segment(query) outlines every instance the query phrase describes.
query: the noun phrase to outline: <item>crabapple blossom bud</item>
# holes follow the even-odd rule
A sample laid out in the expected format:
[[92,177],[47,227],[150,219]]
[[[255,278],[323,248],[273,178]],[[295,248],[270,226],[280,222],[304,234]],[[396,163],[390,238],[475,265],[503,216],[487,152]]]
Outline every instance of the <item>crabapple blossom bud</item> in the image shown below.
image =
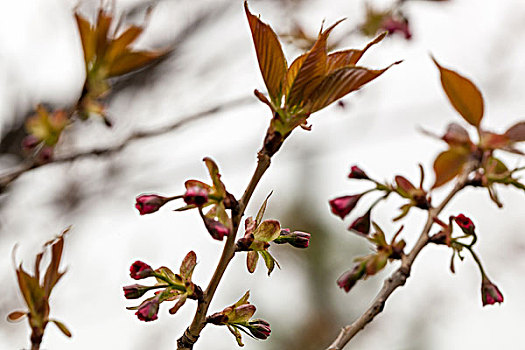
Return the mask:
[[125,298],[130,299],[135,299],[139,298],[145,294],[150,288],[142,285],[137,284],[133,284],[135,285],[125,286],[123,288]]
[[367,174],[361,169],[357,166],[355,166],[355,165],[351,167],[351,171],[348,176],[348,178],[359,179],[364,179],[368,180],[369,178]]
[[249,322],[249,330],[252,335],[256,338],[264,340],[268,338],[269,337],[271,332],[270,325],[269,323],[264,320],[260,319],[256,319]]
[[139,320],[147,322],[156,320],[158,318],[157,315],[159,307],[159,303],[158,298],[152,298],[154,299],[147,300],[142,303],[135,314],[138,318]]
[[465,234],[469,235],[473,235],[474,234],[475,226],[471,219],[462,214],[460,214],[454,218],[455,221]]
[[503,302],[504,299],[502,294],[496,285],[491,282],[487,277],[484,277],[482,283],[481,291],[482,295],[482,300],[483,306],[490,305]]
[[227,227],[220,222],[211,218],[204,216],[203,215],[203,220],[206,228],[210,234],[214,239],[222,241],[224,237],[229,235],[230,231]]
[[411,30],[410,32],[409,24],[407,20],[403,18],[401,19],[397,19],[392,17],[388,17],[383,20],[383,22],[381,26],[384,30],[389,32],[389,34],[393,34],[397,32],[398,32],[402,33],[407,40],[411,39],[412,35]]
[[371,211],[369,210],[365,215],[358,218],[350,225],[348,229],[354,231],[359,234],[366,236],[368,235],[370,231],[371,219]]
[[185,193],[183,197],[184,201],[189,205],[195,205],[199,207],[205,204],[208,200],[208,191],[204,188],[197,186],[193,186],[189,188],[188,188]]
[[338,278],[337,283],[339,287],[345,290],[345,292],[349,292],[351,288],[355,285],[355,283],[365,275],[366,269],[366,265],[360,263],[355,265],[353,269],[347,271],[342,275]]
[[154,275],[154,270],[147,264],[141,261],[136,261],[131,265],[130,270],[130,274],[131,278],[136,279],[136,280],[145,278],[150,277]]
[[331,208],[332,213],[337,215],[343,219],[354,209],[362,194],[352,195],[339,197],[329,201]]
[[34,149],[41,141],[41,140],[32,134],[30,134],[23,138],[22,143],[22,149],[25,151],[30,151]]
[[290,236],[288,240],[288,243],[294,247],[299,248],[307,248],[309,245],[310,237],[312,236],[308,233],[299,231],[294,231]]
[[169,201],[169,199],[165,197],[153,194],[149,195],[141,195],[136,198],[136,202],[135,206],[141,215],[149,214],[158,211],[163,205]]

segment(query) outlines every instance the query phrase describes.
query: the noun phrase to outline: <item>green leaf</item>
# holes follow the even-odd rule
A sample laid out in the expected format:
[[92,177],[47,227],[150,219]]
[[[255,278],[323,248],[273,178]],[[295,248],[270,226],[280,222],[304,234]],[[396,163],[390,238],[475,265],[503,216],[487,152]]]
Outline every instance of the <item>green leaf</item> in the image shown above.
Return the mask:
[[213,182],[215,190],[216,190],[218,195],[222,197],[226,197],[226,190],[224,185],[220,179],[221,176],[217,165],[211,158],[207,157],[206,156],[203,160],[205,163],[208,169],[208,171]]
[[433,166],[435,174],[435,182],[432,188],[436,188],[441,186],[448,182],[458,175],[462,170],[466,162],[468,161],[470,154],[469,150],[461,147],[455,147],[450,149],[439,154],[435,161]]
[[71,337],[72,335],[68,328],[61,322],[53,319],[51,319],[50,322],[54,323],[62,333],[68,337]]
[[267,204],[268,199],[269,199],[273,192],[274,191],[270,192],[261,206],[257,214],[255,221],[255,226],[257,226],[260,224],[265,212]]
[[454,71],[443,67],[432,57],[432,59],[440,72],[442,86],[451,104],[467,122],[474,126],[479,127],[484,113],[484,102],[480,91],[471,81]]
[[268,275],[269,277],[271,273],[274,269],[275,265],[279,266],[277,262],[274,258],[268,251],[264,250],[260,251],[259,252],[259,253],[263,258],[266,266],[268,270]]
[[257,227],[254,233],[254,237],[256,241],[270,242],[279,237],[281,229],[280,224],[277,220],[265,220]]
[[236,326],[230,325],[228,324],[226,325],[228,329],[234,336],[237,342],[240,347],[243,347],[244,345],[242,342],[242,338],[241,334]]

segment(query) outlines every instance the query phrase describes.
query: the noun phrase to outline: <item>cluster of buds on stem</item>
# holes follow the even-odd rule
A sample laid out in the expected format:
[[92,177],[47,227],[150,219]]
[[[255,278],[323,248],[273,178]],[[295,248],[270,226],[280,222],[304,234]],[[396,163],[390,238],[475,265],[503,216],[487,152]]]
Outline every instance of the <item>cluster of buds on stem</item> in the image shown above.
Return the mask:
[[123,287],[124,295],[126,299],[137,299],[141,297],[151,290],[157,290],[154,296],[146,299],[139,305],[134,307],[127,307],[131,310],[137,310],[136,314],[139,320],[146,321],[151,321],[156,320],[160,304],[165,301],[176,301],[175,305],[168,311],[173,315],[183,306],[187,299],[201,300],[202,296],[202,292],[201,288],[193,283],[191,279],[193,271],[196,265],[196,254],[191,250],[184,259],[181,265],[179,274],[175,274],[168,267],[161,267],[155,270],[149,265],[141,261],[137,261],[130,266],[130,277],[136,280],[140,280],[152,277],[156,279],[157,283],[150,286],[135,284]]
[[261,319],[251,319],[257,308],[248,302],[249,294],[249,290],[241,299],[234,304],[226,308],[222,311],[213,314],[206,319],[206,323],[217,325],[225,325],[234,336],[239,346],[244,346],[242,340],[241,331],[254,338],[264,340],[270,336],[271,331],[269,323]]

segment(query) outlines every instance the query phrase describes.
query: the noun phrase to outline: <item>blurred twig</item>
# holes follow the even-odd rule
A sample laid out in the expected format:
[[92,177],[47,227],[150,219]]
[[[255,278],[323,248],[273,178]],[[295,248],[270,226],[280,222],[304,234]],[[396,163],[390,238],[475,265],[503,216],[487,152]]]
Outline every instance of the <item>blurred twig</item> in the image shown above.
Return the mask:
[[142,131],[135,131],[119,143],[110,147],[98,148],[83,152],[75,153],[55,158],[47,163],[40,163],[33,161],[27,162],[21,165],[16,169],[0,175],[0,193],[4,192],[7,187],[21,175],[32,170],[46,165],[71,162],[83,158],[95,156],[108,156],[121,151],[131,143],[138,140],[162,135],[180,128],[187,124],[213,115],[217,113],[229,110],[254,101],[252,97],[241,97],[212,107],[199,112],[187,115],[174,122],[158,128]]

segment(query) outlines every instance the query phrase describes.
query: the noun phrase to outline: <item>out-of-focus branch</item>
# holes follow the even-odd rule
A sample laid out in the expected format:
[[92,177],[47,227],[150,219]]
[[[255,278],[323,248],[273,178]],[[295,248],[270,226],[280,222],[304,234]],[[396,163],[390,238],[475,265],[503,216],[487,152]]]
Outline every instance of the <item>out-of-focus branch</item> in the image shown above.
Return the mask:
[[79,159],[97,156],[108,156],[121,151],[128,146],[132,142],[165,134],[180,128],[188,124],[213,115],[217,113],[239,107],[255,100],[249,97],[242,97],[223,103],[217,105],[202,111],[185,116],[174,122],[157,128],[143,131],[138,131],[134,132],[119,143],[110,147],[102,148],[96,148],[92,150],[67,155],[55,158],[46,163],[40,163],[33,161],[24,163],[17,168],[4,174],[0,175],[0,193],[4,192],[7,187],[21,175],[34,169],[51,164],[65,163],[72,162]]
[[379,314],[383,311],[386,301],[397,288],[403,286],[410,275],[412,265],[422,249],[428,244],[430,238],[429,233],[434,222],[434,220],[441,212],[455,195],[468,185],[468,180],[469,174],[480,166],[476,161],[466,167],[464,171],[458,179],[455,186],[441,202],[437,207],[433,207],[428,210],[428,216],[424,227],[416,243],[408,255],[403,255],[401,265],[389,278],[384,281],[383,286],[367,310],[356,320],[350,325],[344,327],[332,343],[326,350],[340,350],[344,348],[348,342]]

